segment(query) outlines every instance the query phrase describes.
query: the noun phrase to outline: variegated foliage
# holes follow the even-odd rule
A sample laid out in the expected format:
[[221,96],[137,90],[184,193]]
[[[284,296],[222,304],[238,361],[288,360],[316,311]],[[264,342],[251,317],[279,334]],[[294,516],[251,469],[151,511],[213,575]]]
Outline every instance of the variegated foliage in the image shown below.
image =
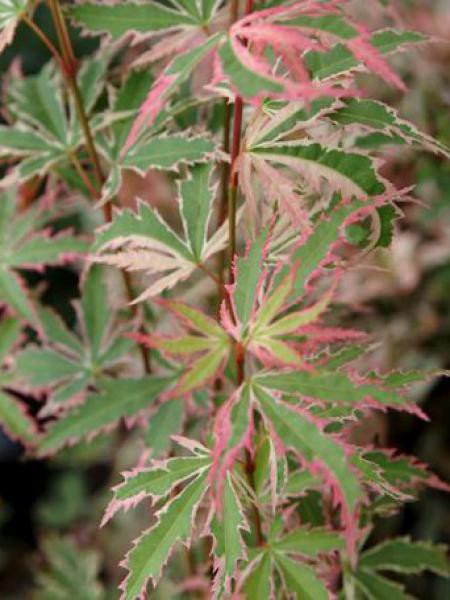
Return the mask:
[[[122,562],[128,573],[121,586],[122,599],[145,598],[148,585],[157,586],[175,548],[184,543],[205,564],[186,582],[215,598],[365,598],[410,597],[385,573],[449,572],[443,547],[400,538],[370,548],[368,537],[375,517],[390,515],[426,485],[444,490],[448,487],[416,460],[389,449],[365,447],[355,441],[354,428],[369,412],[397,410],[428,418],[410,397],[410,387],[439,373],[417,371],[382,374],[364,369],[365,355],[372,351],[368,334],[341,327],[336,314],[344,271],[374,247],[388,248],[401,212],[396,203],[411,192],[397,189],[382,173],[384,150],[392,146],[430,151],[448,159],[450,151],[381,102],[364,98],[357,74],[370,72],[403,92],[406,88],[385,57],[425,39],[418,34],[390,29],[372,31],[353,19],[345,0],[272,1],[237,3],[236,19],[229,20],[231,2],[212,0],[69,2],[65,14],[88,33],[103,37],[100,51],[82,63],[77,74],[60,73],[51,61],[37,76],[12,78],[6,91],[9,100],[5,124],[0,127],[0,151],[9,164],[2,181],[46,189],[46,198],[23,211],[19,190],[10,190],[0,199],[0,300],[7,308],[0,324],[0,421],[6,432],[41,457],[112,431],[122,422],[147,448],[137,468],[126,472],[105,512],[103,526],[120,510],[151,502],[151,520]],[[23,272],[87,253],[73,327],[64,322],[23,283]],[[48,548],[49,571],[40,577],[38,597],[103,597],[91,564],[79,559],[75,545],[57,541],[58,557]],[[68,216],[46,207],[64,194],[75,200],[90,195],[94,206],[80,211],[81,221],[99,224],[98,206],[115,206],[106,222],[89,239],[45,229],[52,219]],[[30,20],[35,3],[0,0],[0,49],[12,39],[18,19]],[[135,209],[119,205],[130,170],[151,188]],[[151,182],[155,170],[165,174],[174,202],[162,208]],[[237,214],[226,212],[228,171],[240,190]],[[16,396],[25,391],[46,402],[33,419]],[[233,154],[221,142],[235,115]],[[103,174],[95,184],[90,160],[95,149]],[[69,571],[84,587],[57,579],[59,571]],[[115,282],[105,264],[121,270],[126,285]],[[225,256],[237,238],[237,256]],[[123,287],[127,287],[131,308],[124,303]],[[67,83],[80,97],[67,94]]]

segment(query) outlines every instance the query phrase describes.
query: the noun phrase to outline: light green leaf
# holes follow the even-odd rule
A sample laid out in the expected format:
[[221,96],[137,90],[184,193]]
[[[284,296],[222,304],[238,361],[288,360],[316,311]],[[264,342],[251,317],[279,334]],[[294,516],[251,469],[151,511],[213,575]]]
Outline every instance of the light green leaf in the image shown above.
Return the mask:
[[362,553],[359,562],[359,567],[365,570],[368,569],[385,571],[383,570],[405,573],[420,573],[425,570],[431,571],[438,574],[446,576],[450,574],[449,562],[447,556],[447,548],[442,545],[434,545],[430,543],[418,541],[414,542],[410,539],[405,537],[389,540]]
[[264,416],[269,420],[276,433],[286,446],[303,456],[308,463],[318,460],[324,465],[341,489],[343,498],[349,512],[352,514],[361,495],[361,488],[358,480],[352,470],[343,448],[330,437],[318,429],[315,423],[286,404],[276,400],[268,394],[258,385],[254,385],[253,388]]
[[368,600],[413,600],[413,597],[405,593],[403,586],[402,586],[372,572],[367,570],[360,569],[355,576],[355,581],[357,586],[364,594]]
[[282,24],[303,29],[311,29],[315,32],[318,31],[325,32],[332,35],[332,36],[348,40],[358,36],[359,32],[343,15],[337,14],[327,14],[316,16],[302,15],[290,20],[283,20]]
[[[324,52],[310,51],[305,54],[305,61],[314,79],[323,80],[352,70],[361,66],[361,64],[343,44],[338,43],[329,50]],[[424,35],[420,33],[407,31],[399,32],[392,29],[388,29],[372,34],[370,42],[380,54],[385,55],[401,49],[404,45],[423,42],[427,40]]]
[[142,592],[149,580],[155,582],[159,579],[163,567],[167,561],[174,545],[179,541],[186,542],[190,540],[193,524],[199,503],[207,490],[207,473],[199,476],[191,483],[159,513],[157,523],[142,535],[135,543],[126,560],[126,564],[129,574],[124,583],[124,600],[135,600]]
[[256,376],[258,383],[267,388],[287,393],[297,394],[330,402],[335,402],[345,404],[356,404],[371,399],[385,406],[400,407],[406,406],[409,401],[395,392],[381,389],[373,385],[365,384],[358,385],[353,382],[346,373],[320,371],[316,372],[300,371],[292,371],[280,373],[270,373]]
[[46,455],[68,444],[73,444],[85,436],[93,437],[101,431],[113,427],[122,418],[127,418],[135,416],[143,410],[151,406],[161,392],[165,390],[171,383],[171,379],[155,376],[149,376],[139,379],[122,379],[102,382],[99,393],[89,395],[84,403],[50,426],[39,448],[40,455]]
[[295,298],[301,296],[304,292],[306,284],[310,275],[319,267],[329,254],[331,245],[339,239],[341,229],[348,217],[362,206],[362,202],[355,201],[347,205],[340,207],[331,213],[327,219],[321,221],[315,226],[314,231],[306,241],[306,242],[293,252],[289,266],[285,265],[280,271],[275,280],[275,285],[287,277],[291,271],[291,264],[297,264],[299,265],[295,272],[294,289]]
[[441,154],[448,158],[450,155],[450,149],[436,141],[431,137],[417,129],[414,125],[401,118],[395,110],[382,102],[373,100],[353,98],[345,101],[344,107],[340,108],[328,115],[330,119],[342,125],[357,124],[363,126],[369,131],[380,131],[384,132],[388,135],[397,137],[407,143],[417,145]]
[[40,570],[37,575],[37,588],[32,597],[33,600],[68,600],[72,599],[83,600],[105,600],[105,595],[99,580],[99,557],[97,553],[87,548],[79,548],[69,539],[52,536],[46,539],[42,547],[46,560],[46,567]]
[[125,2],[113,5],[89,2],[74,6],[70,8],[70,15],[81,25],[93,32],[109,33],[115,40],[131,32],[143,34],[154,34],[177,28],[196,25],[196,21],[190,14],[167,7],[159,3],[150,1],[143,4],[129,3]]
[[0,301],[9,305],[20,315],[28,321],[32,323],[35,319],[35,317],[32,306],[27,296],[23,285],[13,273],[5,269],[0,267]]
[[0,390],[0,427],[14,440],[18,440],[26,445],[32,445],[36,443],[38,439],[38,435],[36,426],[32,418],[28,415],[22,402],[5,393]]
[[58,141],[63,148],[67,144],[68,138],[68,126],[59,78],[54,75],[53,66],[49,65],[43,68],[38,75],[30,76],[16,81],[10,88],[11,98],[10,108],[14,115],[22,122],[38,128],[45,132],[48,138]]
[[12,42],[17,24],[22,16],[26,11],[28,4],[28,0],[0,0],[0,52],[2,52],[6,46]]
[[321,479],[315,476],[309,471],[306,469],[302,469],[289,474],[287,482],[283,493],[287,496],[297,496],[302,494],[309,489],[315,488],[321,486]]
[[214,554],[220,559],[223,564],[223,568],[219,570],[222,577],[229,578],[235,574],[237,561],[245,556],[245,545],[241,536],[241,530],[248,529],[247,523],[233,484],[230,473],[227,473],[224,485],[222,504],[222,514],[215,516],[212,525],[212,532],[215,538],[216,542],[214,549]]
[[237,270],[236,278],[236,282],[233,295],[235,308],[237,317],[244,331],[249,322],[255,301],[257,287],[261,274],[263,266],[263,250],[268,231],[264,230],[253,243],[245,257],[237,258],[236,266]]
[[155,499],[165,496],[170,493],[173,488],[187,479],[200,474],[210,466],[212,460],[208,457],[195,457],[171,458],[159,467],[151,467],[135,470],[124,474],[126,480],[114,488],[114,496],[107,509],[102,524],[103,526],[119,509],[128,509],[135,506],[145,498],[150,497]]
[[0,127],[0,155],[5,156],[12,153],[14,156],[27,155],[31,153],[47,152],[55,148],[51,143],[32,131],[30,130],[23,130],[13,127],[2,125]]
[[270,552],[265,552],[245,580],[244,587],[245,598],[252,599],[265,599],[270,597],[272,586],[272,560]]
[[69,379],[78,373],[80,369],[79,364],[67,358],[61,354],[48,348],[36,347],[26,347],[17,357],[16,364],[18,372],[32,387],[37,388]]
[[135,238],[152,239],[170,248],[180,255],[186,258],[191,257],[190,252],[186,244],[174,233],[153,208],[146,204],[140,203],[139,208],[139,212],[136,214],[129,210],[125,210],[115,216],[111,224],[99,230],[93,248],[94,252],[106,247],[117,239],[120,241],[128,237]]
[[85,254],[89,246],[87,242],[71,235],[57,235],[52,237],[35,237],[23,243],[14,253],[10,258],[7,264],[12,267],[18,268],[22,266],[26,268],[28,265],[51,264],[57,264],[62,260],[72,255]]
[[292,531],[282,538],[271,543],[271,547],[275,550],[288,553],[300,554],[310,556],[314,556],[322,552],[329,552],[335,550],[341,550],[345,548],[344,538],[337,533],[324,528],[310,529],[304,527]]
[[86,336],[92,350],[92,354],[95,359],[99,357],[102,346],[108,325],[111,320],[111,312],[105,309],[108,305],[108,291],[104,275],[106,274],[101,267],[95,265],[90,268],[84,283],[81,301],[81,305]]
[[262,159],[286,166],[302,175],[307,180],[319,181],[321,178],[325,179],[333,191],[339,191],[346,197],[354,197],[361,199],[382,194],[386,189],[382,179],[377,173],[372,160],[365,155],[336,149],[328,149],[317,143],[307,142],[279,142],[269,145],[252,146],[248,152]]
[[113,112],[118,113],[127,113],[131,110],[131,114],[127,117],[114,122],[111,127],[114,141],[114,158],[118,160],[121,151],[131,130],[135,118],[138,110],[144,101],[153,82],[153,77],[149,70],[142,71],[132,71],[122,86],[117,92],[117,97],[113,108]]
[[229,351],[229,345],[221,344],[211,350],[198,359],[189,367],[185,370],[176,387],[177,394],[185,394],[192,391],[213,378],[217,373],[224,361]]
[[148,142],[135,144],[128,152],[123,160],[122,165],[125,167],[134,169],[143,175],[150,169],[156,169],[175,170],[181,165],[191,165],[200,162],[204,162],[211,159],[215,150],[215,145],[213,141],[209,139],[201,137],[187,137],[182,134],[177,134],[173,135],[165,135],[151,138]]
[[182,400],[178,399],[172,399],[161,404],[151,416],[148,427],[144,434],[145,445],[150,448],[152,453],[152,457],[158,457],[169,450],[171,443],[171,436],[180,433],[182,428],[184,415],[184,404]]
[[211,214],[211,208],[214,197],[213,191],[211,187],[212,162],[192,168],[190,171],[190,178],[182,181],[180,185],[181,209],[181,213],[183,217],[186,237],[189,241],[192,252],[196,259],[200,261],[202,257],[203,249],[206,243],[208,222]]
[[263,76],[249,68],[241,62],[233,47],[231,39],[227,39],[220,47],[218,52],[222,65],[223,72],[229,79],[235,89],[243,96],[247,98],[253,98],[262,95],[268,95],[281,94],[284,90],[283,84],[275,79],[268,76]]
[[329,596],[328,592],[325,586],[318,578],[312,568],[302,563],[295,561],[281,553],[275,552],[273,554],[275,563],[285,583],[287,590],[295,595],[298,600],[328,600]]
[[0,323],[0,367],[8,355],[13,345],[19,340],[21,329],[21,324],[19,320],[11,317],[7,318],[3,317]]

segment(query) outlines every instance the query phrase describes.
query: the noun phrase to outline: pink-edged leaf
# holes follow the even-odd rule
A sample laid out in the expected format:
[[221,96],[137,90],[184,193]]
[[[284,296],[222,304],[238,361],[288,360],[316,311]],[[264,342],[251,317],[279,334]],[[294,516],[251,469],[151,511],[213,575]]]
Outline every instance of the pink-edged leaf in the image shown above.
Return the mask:
[[184,82],[190,77],[192,72],[197,66],[217,45],[221,39],[221,34],[216,34],[195,48],[176,58],[165,68],[154,84],[148,95],[146,100],[141,107],[139,115],[134,123],[122,152],[124,156],[135,142],[139,135],[145,127],[150,127],[165,104],[172,93]]
[[166,563],[176,543],[180,541],[187,545],[189,545],[192,534],[193,523],[200,503],[208,489],[208,482],[207,473],[202,473],[188,485],[172,500],[165,505],[162,510],[157,513],[157,522],[137,539],[122,565],[130,572],[121,585],[122,593],[121,600],[134,600],[144,594],[148,581],[157,582],[161,575],[162,569]]
[[107,508],[101,524],[103,526],[121,509],[126,511],[137,506],[144,498],[150,498],[154,501],[169,494],[173,488],[188,479],[201,473],[210,466],[211,460],[209,456],[201,457],[193,457],[173,458],[166,461],[158,462],[154,461],[153,466],[145,468],[137,468],[131,471],[123,473],[124,481],[113,489],[114,496]]
[[253,410],[249,386],[245,385],[239,388],[220,408],[217,413],[214,426],[214,445],[212,453],[212,465],[209,477],[213,484],[217,503],[220,507],[225,474],[232,469],[235,462],[242,450],[249,447],[253,430]]
[[356,537],[358,507],[362,497],[362,488],[348,457],[346,450],[340,443],[322,431],[319,425],[315,423],[311,414],[280,401],[275,398],[258,385],[253,385],[252,388],[256,396],[261,411],[270,428],[276,434],[278,443],[294,451],[302,463],[306,464],[310,470],[321,474],[325,479],[333,495],[334,502],[341,505],[342,515],[342,522],[346,531],[346,538],[349,549],[353,554]]

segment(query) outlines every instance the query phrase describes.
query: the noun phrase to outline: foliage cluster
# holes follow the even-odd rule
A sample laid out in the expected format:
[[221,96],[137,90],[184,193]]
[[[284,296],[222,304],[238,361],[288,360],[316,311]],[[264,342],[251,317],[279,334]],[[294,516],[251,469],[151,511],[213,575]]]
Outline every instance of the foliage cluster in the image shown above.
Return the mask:
[[[346,273],[364,254],[391,244],[400,203],[410,198],[411,189],[398,189],[385,177],[383,156],[393,147],[421,149],[449,158],[450,150],[405,120],[391,106],[365,97],[360,86],[368,72],[404,93],[405,85],[387,61],[387,56],[427,41],[422,35],[389,27],[373,31],[355,19],[346,0],[261,1],[182,0],[108,3],[48,1],[58,42],[54,45],[33,18],[38,1],[0,0],[0,48],[9,44],[20,21],[47,46],[54,58],[35,76],[11,78],[5,90],[7,111],[0,133],[0,151],[5,160],[0,207],[0,300],[4,306],[0,328],[1,383],[0,422],[9,435],[21,441],[32,456],[44,457],[119,428],[118,440],[133,432],[144,449],[139,463],[115,488],[101,525],[144,501],[152,503],[151,526],[136,539],[122,564],[128,572],[121,586],[123,599],[145,598],[149,584],[156,587],[174,550],[185,544],[193,570],[179,584],[181,590],[214,598],[407,599],[403,586],[386,574],[431,572],[449,574],[444,547],[402,537],[372,547],[367,543],[375,519],[393,514],[427,485],[445,490],[447,486],[414,458],[395,454],[394,450],[360,444],[354,430],[372,411],[404,411],[428,418],[407,394],[412,384],[432,378],[437,372],[361,371],[357,362],[373,348],[366,332],[338,325],[339,292]],[[69,262],[81,270],[75,325],[69,327],[27,283],[27,272]],[[88,597],[101,598],[93,561],[78,561],[76,547],[56,540],[47,547],[50,571],[39,579],[44,599],[66,583],[58,575],[71,569]],[[169,208],[142,198],[127,207],[120,204],[131,172],[152,186],[154,172],[167,174],[172,200]],[[101,38],[100,50],[81,63],[75,59],[67,22]],[[38,414],[31,416],[18,396],[25,392],[43,400]],[[78,233],[64,228],[66,214],[79,210],[84,222]]]

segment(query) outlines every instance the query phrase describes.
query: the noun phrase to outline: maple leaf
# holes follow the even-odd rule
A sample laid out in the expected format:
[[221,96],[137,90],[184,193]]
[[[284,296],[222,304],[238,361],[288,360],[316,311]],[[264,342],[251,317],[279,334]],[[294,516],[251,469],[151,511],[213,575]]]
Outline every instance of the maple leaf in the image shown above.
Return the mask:
[[97,386],[103,379],[119,375],[124,371],[129,360],[128,356],[133,347],[133,342],[123,336],[129,326],[124,327],[119,325],[117,313],[103,310],[107,303],[108,291],[102,268],[95,266],[90,269],[83,283],[81,300],[76,306],[80,331],[79,336],[69,330],[59,317],[50,309],[38,307],[38,316],[44,339],[46,343],[42,346],[30,345],[17,355],[16,362],[17,376],[30,390],[47,390],[47,402],[40,415],[47,416],[55,412],[64,411],[76,404],[82,403],[89,389]]
[[172,393],[173,395],[189,393],[221,375],[222,368],[231,350],[230,338],[224,329],[213,319],[197,309],[181,302],[168,300],[161,303],[166,309],[173,313],[177,320],[188,330],[187,334],[167,336],[154,333],[150,336],[135,333],[133,337],[142,343],[159,350],[171,357],[183,357],[183,363],[182,372],[177,384]]
[[205,265],[209,258],[224,248],[227,241],[227,221],[208,240],[208,226],[212,215],[215,192],[215,187],[211,184],[213,168],[211,164],[194,166],[190,172],[190,177],[179,183],[178,205],[183,224],[184,239],[169,227],[156,210],[141,202],[137,214],[127,210],[117,213],[111,223],[99,230],[93,249],[95,253],[92,260],[96,262],[111,265],[131,271],[142,271],[153,276],[154,281],[134,302],[139,302],[157,295],[189,277],[197,268]]
[[26,292],[25,287],[18,272],[23,269],[42,269],[44,265],[54,265],[74,258],[85,253],[88,247],[87,243],[83,240],[75,237],[65,231],[51,236],[51,231],[48,227],[44,228],[51,219],[51,214],[39,207],[33,207],[22,213],[17,213],[16,207],[15,190],[13,188],[2,195],[0,203],[0,289],[1,303],[10,307],[15,312],[31,323],[35,322],[35,312]]
[[14,37],[17,26],[23,14],[26,14],[28,6],[31,4],[30,0],[0,0],[0,53],[11,43]]
[[[0,155],[21,161],[3,180],[2,185],[26,181],[35,176],[42,176],[55,166],[59,168],[71,163],[72,159],[84,144],[83,131],[77,117],[73,103],[69,102],[68,111],[64,99],[63,77],[57,72],[54,63],[49,63],[38,74],[24,78],[16,78],[8,86],[8,109],[14,123],[0,126]],[[93,115],[93,109],[103,89],[105,73],[109,62],[109,55],[104,51],[83,64],[77,76],[77,80],[87,115],[93,130],[96,131],[106,126],[102,115]],[[52,94],[47,93],[49,89],[53,90]]]
[[25,405],[5,389],[14,383],[14,373],[6,364],[11,362],[11,356],[13,348],[21,338],[21,324],[19,319],[11,317],[9,318],[3,318],[0,324],[0,425],[2,428],[11,439],[16,440],[28,447],[32,447],[38,442],[38,432],[36,424],[34,420],[30,415]]

